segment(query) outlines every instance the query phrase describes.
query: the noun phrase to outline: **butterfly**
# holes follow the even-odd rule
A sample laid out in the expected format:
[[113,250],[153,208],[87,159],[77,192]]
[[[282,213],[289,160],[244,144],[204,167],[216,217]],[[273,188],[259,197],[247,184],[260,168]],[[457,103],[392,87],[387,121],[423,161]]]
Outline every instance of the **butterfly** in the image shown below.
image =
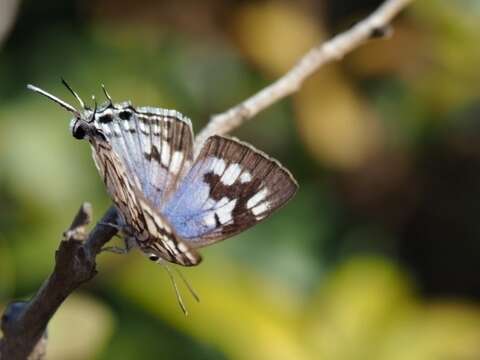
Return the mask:
[[80,103],[82,109],[78,110],[70,104],[35,86],[28,85],[29,89],[41,94],[60,105],[74,115],[70,125],[72,137],[90,142],[95,164],[118,211],[127,249],[137,245],[153,262],[160,260],[184,266],[193,266],[199,264],[201,259],[198,249],[233,236],[253,226],[266,218],[292,198],[299,187],[291,173],[276,160],[246,143],[233,138],[216,135],[209,137],[195,158],[192,126],[190,119],[176,111],[153,107],[135,107],[129,102],[115,103],[102,85],[107,102],[91,110],[63,79],[64,84]]

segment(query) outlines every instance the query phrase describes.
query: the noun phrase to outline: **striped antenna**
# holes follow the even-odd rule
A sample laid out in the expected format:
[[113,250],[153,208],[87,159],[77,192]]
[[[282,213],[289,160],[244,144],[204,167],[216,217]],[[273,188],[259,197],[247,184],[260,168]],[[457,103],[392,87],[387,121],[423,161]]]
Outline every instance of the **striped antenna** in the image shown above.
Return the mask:
[[57,97],[40,88],[30,84],[28,84],[27,87],[28,89],[40,94],[44,96],[58,104],[68,111],[74,114],[77,118],[81,118],[81,116],[80,112],[71,105]]
[[61,78],[61,80],[63,84],[71,93],[77,100],[80,104],[82,108],[82,109],[86,109],[85,105],[83,101],[80,97],[71,87],[65,80],[64,78]]

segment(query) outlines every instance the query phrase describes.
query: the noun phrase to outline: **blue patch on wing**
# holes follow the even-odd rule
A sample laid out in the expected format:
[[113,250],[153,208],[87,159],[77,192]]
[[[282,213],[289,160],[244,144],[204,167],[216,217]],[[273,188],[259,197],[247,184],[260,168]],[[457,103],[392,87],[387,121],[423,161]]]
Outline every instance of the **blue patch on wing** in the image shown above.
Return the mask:
[[207,159],[204,162],[195,164],[181,182],[177,190],[164,206],[162,213],[174,228],[179,236],[186,240],[191,239],[198,238],[212,231],[215,227],[215,223],[208,224],[205,220],[209,209],[204,206],[209,203],[210,186],[203,179],[203,175],[210,170],[213,159]]
[[237,140],[218,136],[213,136],[208,139],[194,163],[186,175],[181,181],[177,189],[164,205],[161,212],[173,227],[178,235],[195,247],[201,247],[230,237],[252,226],[265,218],[291,198],[296,191],[297,185],[291,174],[276,161],[250,146]]

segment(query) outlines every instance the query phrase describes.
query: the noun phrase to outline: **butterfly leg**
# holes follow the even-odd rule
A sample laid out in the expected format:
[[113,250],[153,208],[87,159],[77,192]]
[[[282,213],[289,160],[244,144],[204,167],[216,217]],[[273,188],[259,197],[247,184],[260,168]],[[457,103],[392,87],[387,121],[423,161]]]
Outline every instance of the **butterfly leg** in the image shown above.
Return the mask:
[[119,225],[114,223],[105,222],[101,222],[98,224],[105,226],[114,228],[118,232],[114,235],[117,237],[123,239],[124,234],[125,236],[125,231],[124,226]]
[[101,252],[110,252],[112,253],[124,255],[128,253],[128,250],[125,248],[120,247],[116,246],[106,246],[101,249]]
[[99,222],[99,224],[105,226],[110,227],[115,229],[119,232],[123,232],[124,226],[119,225],[114,223],[106,222]]
[[123,255],[128,253],[132,248],[137,246],[135,238],[131,235],[131,231],[129,230],[128,226],[111,223],[107,223],[101,222],[100,225],[108,226],[116,229],[119,232],[115,235],[123,240],[124,240],[124,247],[114,246],[109,246],[103,247],[101,251],[110,252]]
[[[117,254],[126,254],[128,251],[127,247],[124,248],[116,246],[104,246],[101,250],[101,252],[109,252]],[[117,233],[115,236],[120,237],[120,238],[122,237],[118,234],[119,233],[123,235],[123,227],[117,224],[108,222],[101,222],[98,224],[116,229],[118,233]]]

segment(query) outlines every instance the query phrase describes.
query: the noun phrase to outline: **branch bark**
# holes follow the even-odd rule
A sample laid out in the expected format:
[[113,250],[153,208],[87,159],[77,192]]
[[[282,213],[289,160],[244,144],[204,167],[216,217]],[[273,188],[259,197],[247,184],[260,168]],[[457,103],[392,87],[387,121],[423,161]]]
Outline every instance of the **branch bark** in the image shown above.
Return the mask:
[[212,135],[220,135],[228,133],[263,110],[285,97],[294,93],[299,90],[304,81],[325,64],[334,61],[340,60],[351,51],[373,38],[382,37],[391,33],[390,22],[400,12],[413,0],[387,0],[375,11],[369,16],[348,30],[334,37],[328,41],[312,49],[301,58],[293,68],[280,78],[254,95],[228,110],[220,114],[214,115],[206,126],[196,137],[195,147],[198,154],[203,143]]
[[93,278],[96,274],[96,257],[105,243],[109,241],[117,232],[113,227],[102,225],[102,223],[116,223],[117,215],[116,210],[112,207],[90,233],[86,235],[86,226],[90,223],[92,210],[90,205],[86,203],[81,206],[70,227],[65,232],[62,240],[55,254],[55,263],[54,270],[33,298],[27,302],[17,301],[9,304],[2,318],[1,327],[4,335],[0,342],[0,359],[14,360],[19,359],[42,359],[45,352],[45,346],[46,328],[51,318],[63,302],[77,287]]
[[[86,227],[91,221],[91,208],[89,204],[83,204],[64,236],[56,252],[54,270],[33,298],[25,302],[19,301],[9,304],[2,317],[2,325],[3,337],[0,341],[0,360],[43,359],[45,354],[46,330],[49,321],[64,301],[76,288],[92,279],[96,274],[96,257],[104,246],[118,231],[104,223],[117,223],[117,213],[114,207],[110,208],[89,234],[86,233]],[[277,101],[297,91],[306,79],[326,63],[340,59],[349,52],[374,37],[383,36],[389,32],[389,22],[413,0],[388,0],[372,14],[349,30],[336,36],[329,41],[311,50],[288,72],[282,77],[250,98],[221,114],[215,115],[196,138],[195,149],[199,151],[204,141],[212,134],[226,134]]]

